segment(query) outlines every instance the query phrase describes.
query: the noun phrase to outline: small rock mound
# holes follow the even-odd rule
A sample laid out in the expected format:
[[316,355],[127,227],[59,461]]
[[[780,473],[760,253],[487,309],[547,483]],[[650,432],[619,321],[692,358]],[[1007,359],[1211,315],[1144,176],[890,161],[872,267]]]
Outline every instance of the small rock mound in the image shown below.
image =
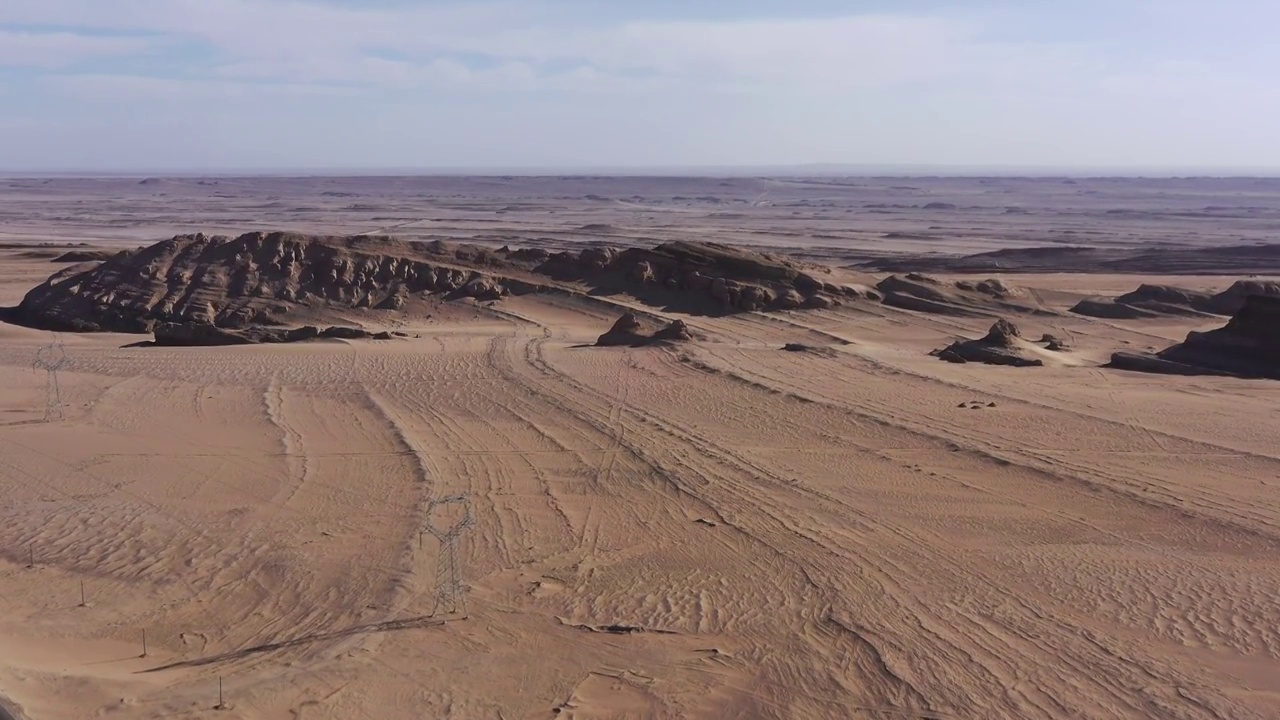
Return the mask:
[[649,331],[635,313],[626,313],[617,320],[611,328],[597,339],[595,345],[599,347],[611,347],[622,346],[637,347],[660,343],[686,342],[695,339],[683,320],[676,320],[655,331]]
[[1067,343],[1058,337],[1048,333],[1044,333],[1039,341],[1045,345],[1046,349],[1057,352],[1066,352],[1069,348]]
[[979,362],[988,364],[1024,367],[1044,365],[1044,361],[1033,356],[1031,344],[1024,340],[1018,327],[1004,318],[995,322],[984,337],[974,340],[961,340],[933,353],[937,358],[954,363]]
[[835,356],[836,352],[832,349],[828,347],[814,346],[801,343],[796,343],[788,343],[781,349],[788,352],[805,353],[829,357]]
[[1194,375],[1229,375],[1243,377],[1280,379],[1280,297],[1267,295],[1246,296],[1244,304],[1224,327],[1206,332],[1191,332],[1184,341],[1152,355],[1138,353],[1120,352],[1113,354],[1109,367],[1165,374]]
[[686,324],[683,320],[675,320],[652,335],[653,341],[682,342],[693,340],[693,336]]

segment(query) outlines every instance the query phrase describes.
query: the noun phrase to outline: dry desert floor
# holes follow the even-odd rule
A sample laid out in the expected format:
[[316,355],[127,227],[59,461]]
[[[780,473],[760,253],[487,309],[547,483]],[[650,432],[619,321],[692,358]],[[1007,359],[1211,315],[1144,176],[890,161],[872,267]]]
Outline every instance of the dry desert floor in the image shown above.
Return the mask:
[[[1036,369],[947,364],[927,355],[959,335],[978,337],[991,321],[930,316],[866,303],[815,311],[684,318],[702,338],[682,346],[635,348],[588,347],[619,315],[600,302],[531,297],[508,299],[470,320],[404,318],[384,324],[407,339],[219,348],[130,347],[137,335],[61,334],[60,410],[46,420],[47,373],[32,366],[50,333],[0,324],[0,700],[20,719],[234,718],[272,720],[467,718],[1280,718],[1280,385],[1273,381],[1143,375],[1099,368],[1112,350],[1160,348],[1222,320],[1103,321],[1065,314],[1016,319],[1028,337],[1050,332],[1071,340],[1069,359]],[[1009,274],[1003,279],[1064,297],[1130,290],[1150,277]],[[0,262],[0,304],[12,304],[51,271],[47,260],[11,256]],[[456,555],[462,594],[449,593],[449,549],[424,529],[461,523],[458,503],[432,508],[432,500],[461,494],[470,503],[473,525],[458,531]],[[828,353],[782,353],[787,341],[827,346]],[[1229,279],[1193,276],[1177,284],[1222,289]]]

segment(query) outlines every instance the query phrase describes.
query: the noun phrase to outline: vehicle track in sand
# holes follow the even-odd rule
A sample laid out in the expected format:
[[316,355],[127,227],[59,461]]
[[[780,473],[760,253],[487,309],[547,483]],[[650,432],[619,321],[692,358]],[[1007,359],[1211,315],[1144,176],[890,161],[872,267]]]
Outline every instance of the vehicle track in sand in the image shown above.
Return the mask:
[[[1127,655],[1122,648],[1101,646],[1097,640],[1091,640],[1076,648],[1080,655],[1080,659],[1076,666],[1083,672],[1083,668],[1102,662],[1113,665],[1118,673],[1132,673],[1134,668],[1139,666],[1134,658]],[[687,462],[692,458],[701,457],[708,458],[717,467],[731,466],[734,459],[731,454],[727,454],[723,446],[696,432],[691,433],[688,429],[677,429],[667,440],[666,445],[677,445],[682,441],[695,447],[697,451],[682,458]],[[1167,693],[1155,692],[1149,694],[1145,697],[1132,695],[1121,687],[1123,681],[1117,680],[1110,692],[1116,696],[1117,702],[1124,701],[1123,705],[1128,707],[1127,712],[1138,713],[1149,712],[1156,707],[1162,712],[1168,711],[1176,702]],[[741,499],[730,504],[740,507],[753,507],[758,512],[769,512],[763,508],[777,506],[778,496],[773,493],[761,493],[744,484],[734,488],[743,494]],[[1169,688],[1180,684],[1195,685],[1193,681],[1180,677],[1179,672],[1168,667],[1160,667],[1159,663],[1150,658],[1143,661],[1153,668],[1150,672],[1152,678],[1165,677]],[[1057,632],[1061,634],[1060,640],[1066,645],[1074,644],[1067,640],[1089,625],[1089,618],[1077,612],[1072,620],[1080,625],[1074,626],[1070,623],[1061,623],[1061,627]],[[578,372],[566,373],[560,372],[557,382],[570,386],[572,392],[562,391],[563,396],[590,396],[575,378],[583,377],[584,373]],[[916,534],[904,535],[904,545],[924,548],[933,545],[931,549],[937,551],[938,556],[947,557],[947,552],[937,546],[938,539]],[[550,368],[546,362],[540,348],[546,342],[535,338],[528,341],[530,365],[536,367],[541,363],[540,371],[546,374]],[[606,394],[601,394],[594,408],[588,402],[583,409],[593,413],[603,423],[607,424],[612,416]],[[878,581],[888,587],[889,583],[884,578],[890,576],[920,576],[919,567],[915,568],[918,572],[906,572],[910,568],[900,567],[895,568],[888,560],[878,560],[890,570],[877,576]],[[689,484],[685,490],[706,500],[707,496],[701,494],[711,487],[725,488],[729,483],[722,473],[716,478],[719,483]],[[1201,714],[1191,713],[1187,717],[1206,716],[1211,717],[1224,712],[1223,708],[1230,707],[1230,701],[1221,697],[1216,697],[1207,702],[1218,709]],[[1044,712],[1048,717],[1053,714],[1050,706],[1038,707],[1032,701],[1025,705],[1017,708],[1017,712],[1028,713]],[[1026,604],[1023,621],[1030,618],[1033,623],[1046,623],[1046,616],[1040,613],[1030,611],[1030,606]],[[721,516],[725,517],[730,524],[734,524],[741,517],[722,505],[718,509]],[[957,585],[970,585],[981,582],[981,577],[971,571],[965,580],[964,576],[957,580]],[[1008,591],[993,585],[992,597],[1002,597],[1002,602],[1009,602]],[[1027,642],[1026,638],[1035,637],[1045,631],[1044,627],[1039,627],[1035,630],[1028,629],[1020,635]],[[957,570],[941,567],[931,567],[929,573],[942,577],[949,571],[954,574]],[[1009,648],[1003,648],[1001,653],[993,648],[989,651],[994,659],[1009,657]],[[791,561],[803,563],[800,559],[812,554],[811,552],[798,552],[788,557]],[[646,424],[662,426],[664,424],[651,414],[644,418]],[[1035,601],[1043,601],[1046,608],[1056,606],[1050,597],[1038,597]],[[789,400],[799,408],[811,408],[815,404],[794,400]],[[991,618],[977,615],[976,619],[994,628]],[[921,622],[920,617],[928,617],[928,613],[921,611],[913,621],[905,621],[909,624]],[[711,468],[704,469],[694,465],[690,470],[695,469],[704,475],[712,473]],[[1039,646],[1039,653],[1047,653],[1053,645],[1052,643]],[[793,528],[796,523],[795,517],[787,517],[783,524],[784,528],[789,523]],[[960,709],[966,706],[957,697],[952,709]],[[912,563],[927,563],[929,558],[917,556]],[[903,603],[897,592],[883,591],[893,596],[894,600]],[[760,475],[758,467],[754,470],[750,467],[755,463],[747,463],[746,470]],[[954,627],[958,622],[939,623],[938,627]],[[1006,636],[1019,636],[1006,628],[1002,633]],[[769,396],[783,398],[780,402],[787,401],[785,394],[778,396],[775,391]],[[950,442],[942,438],[931,435],[930,439],[940,442]],[[757,476],[756,482],[771,482],[766,474],[763,480]],[[959,638],[965,634],[952,631],[952,637]],[[1096,529],[1105,538],[1110,531]],[[1070,616],[1066,608],[1059,607],[1065,616]],[[670,423],[666,423],[666,432],[672,432]],[[877,531],[889,532],[882,524]],[[805,427],[823,426],[819,423],[809,424]],[[935,559],[928,564],[936,566],[939,561]],[[857,555],[844,555],[846,561]],[[628,414],[639,412],[630,407]],[[1200,690],[1212,694],[1206,686]],[[894,627],[897,623],[887,623],[887,627]],[[993,461],[985,461],[994,466],[999,465]],[[638,445],[641,441],[633,440],[632,445]],[[947,652],[940,652],[938,656],[946,656]],[[662,356],[656,350],[653,355]],[[636,439],[635,433],[628,436]],[[1079,677],[1072,682],[1081,682]],[[867,452],[878,452],[869,448]],[[1013,653],[1012,657],[1017,657],[1019,653]],[[865,514],[858,516],[865,520]],[[905,462],[899,462],[903,465],[910,465]],[[870,563],[874,568],[877,563]],[[1086,530],[1090,527],[1086,522]],[[1185,708],[1176,712],[1184,712]],[[903,598],[910,594],[904,593]],[[531,380],[530,385],[536,384]],[[969,620],[970,624],[976,620]]]

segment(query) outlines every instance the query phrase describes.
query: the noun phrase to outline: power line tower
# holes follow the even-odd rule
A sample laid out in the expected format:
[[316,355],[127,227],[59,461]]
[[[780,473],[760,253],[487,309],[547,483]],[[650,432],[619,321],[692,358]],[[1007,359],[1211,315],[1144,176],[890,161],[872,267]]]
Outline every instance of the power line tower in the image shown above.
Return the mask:
[[62,406],[58,376],[58,372],[67,362],[67,357],[62,343],[59,337],[55,334],[52,342],[38,350],[33,364],[33,370],[46,370],[46,398],[45,421],[60,420],[64,417]]
[[[435,606],[430,614],[431,618],[442,612],[447,615],[460,615],[466,618],[465,589],[462,581],[458,555],[458,542],[463,533],[475,523],[469,496],[459,494],[441,497],[431,501],[428,507],[425,530],[439,541],[439,553],[437,568]],[[436,522],[441,522],[444,527],[438,526]]]

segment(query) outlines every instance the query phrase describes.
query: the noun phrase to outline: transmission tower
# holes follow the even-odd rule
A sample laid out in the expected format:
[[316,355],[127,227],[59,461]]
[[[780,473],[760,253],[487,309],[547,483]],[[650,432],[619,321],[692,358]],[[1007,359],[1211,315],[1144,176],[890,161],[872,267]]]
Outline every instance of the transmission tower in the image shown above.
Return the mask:
[[55,333],[53,341],[48,345],[42,347],[37,351],[32,370],[46,370],[46,398],[45,421],[60,420],[64,417],[63,413],[58,376],[58,371],[67,363],[67,357],[62,342]]
[[[430,615],[434,617],[438,613],[466,616],[465,589],[462,581],[458,555],[458,542],[463,533],[475,523],[470,498],[465,495],[449,495],[432,500],[428,507],[425,530],[439,541],[439,553],[437,569],[435,605]],[[452,505],[461,509],[462,517],[443,529],[435,525],[435,517],[438,511],[447,511]]]

